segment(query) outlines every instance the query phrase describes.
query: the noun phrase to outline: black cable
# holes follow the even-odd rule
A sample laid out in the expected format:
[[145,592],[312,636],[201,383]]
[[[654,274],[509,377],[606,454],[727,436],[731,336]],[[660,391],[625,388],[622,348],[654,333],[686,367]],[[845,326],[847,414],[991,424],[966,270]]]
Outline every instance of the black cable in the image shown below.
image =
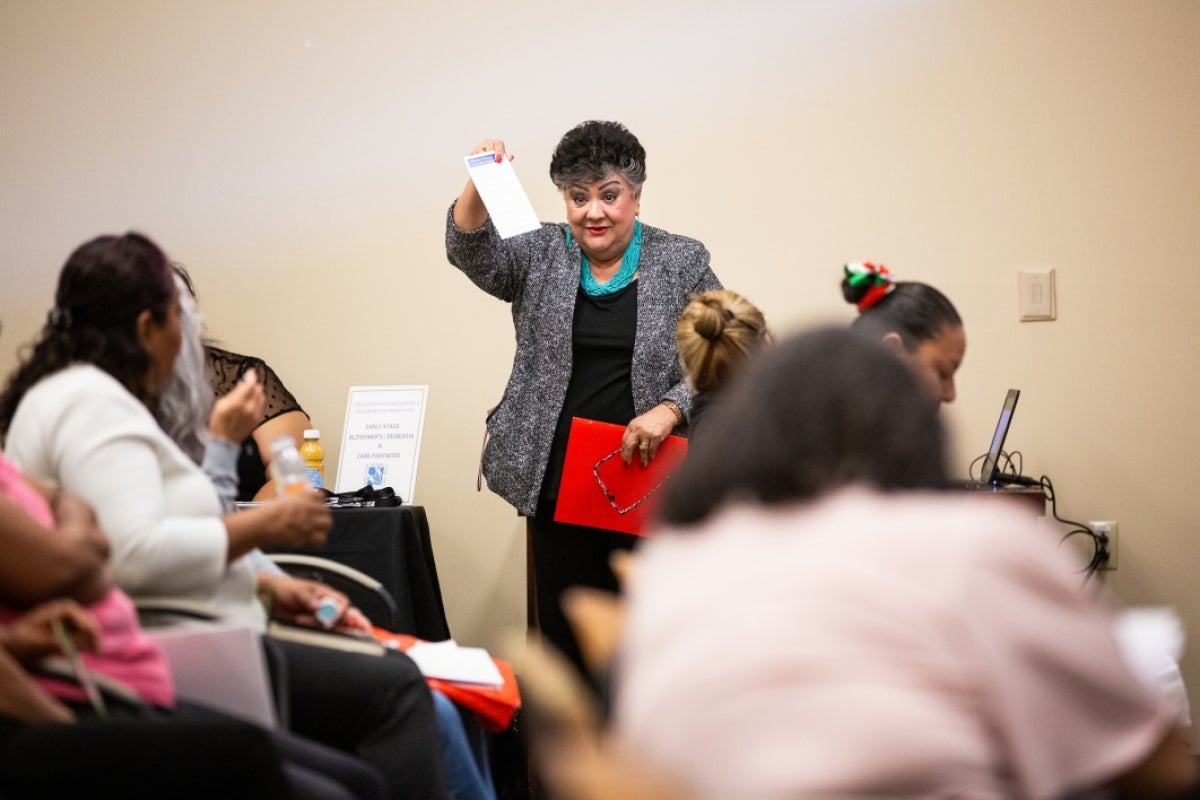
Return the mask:
[[[1037,481],[1023,476],[1023,454],[1019,451],[1007,452],[1001,451],[998,458],[997,483],[1008,482],[1041,487],[1046,497],[1050,501],[1053,518],[1060,523],[1075,526],[1060,539],[1060,544],[1073,536],[1084,535],[1092,538],[1093,556],[1084,568],[1085,577],[1084,581],[1085,585],[1098,570],[1103,569],[1110,559],[1110,554],[1107,548],[1108,538],[1106,534],[1098,534],[1085,524],[1080,522],[1063,518],[1057,512],[1056,497],[1052,482],[1048,476],[1044,475]],[[973,478],[974,466],[987,458],[986,453],[972,460],[968,468],[968,476]],[[983,479],[981,467],[979,481]]]
[[1081,534],[1091,537],[1093,548],[1093,555],[1084,569],[1085,574],[1084,583],[1086,584],[1095,573],[1106,565],[1110,557],[1107,547],[1108,539],[1107,534],[1098,534],[1085,524],[1080,522],[1063,518],[1057,513],[1056,498],[1052,482],[1047,475],[1042,475],[1040,482],[1050,501],[1053,518],[1061,523],[1076,526],[1062,537],[1060,544],[1073,536]]
[[[1012,454],[1001,451],[1000,456],[1003,461],[1004,467],[999,470],[1000,474],[1018,477],[1022,476],[1023,470],[1023,454],[1016,450]],[[1020,459],[1015,466],[1013,462],[1014,457]]]
[[[987,457],[986,453],[979,456],[970,463],[968,469],[968,478],[972,480],[976,480],[974,472],[975,465],[979,463]],[[978,480],[982,483],[982,466]]]

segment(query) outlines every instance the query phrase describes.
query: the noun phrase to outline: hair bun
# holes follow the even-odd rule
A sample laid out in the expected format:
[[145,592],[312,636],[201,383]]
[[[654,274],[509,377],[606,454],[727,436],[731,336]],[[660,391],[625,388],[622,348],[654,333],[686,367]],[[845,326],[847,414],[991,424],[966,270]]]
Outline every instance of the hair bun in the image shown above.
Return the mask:
[[727,324],[733,320],[733,313],[728,309],[722,307],[720,299],[713,297],[704,297],[700,299],[703,306],[703,313],[698,314],[695,319],[694,326],[695,331],[706,340],[716,342],[722,338]]
[[843,266],[842,292],[846,301],[856,305],[859,313],[865,312],[875,305],[885,296],[894,290],[896,285],[894,279],[885,265],[871,262],[850,262]]

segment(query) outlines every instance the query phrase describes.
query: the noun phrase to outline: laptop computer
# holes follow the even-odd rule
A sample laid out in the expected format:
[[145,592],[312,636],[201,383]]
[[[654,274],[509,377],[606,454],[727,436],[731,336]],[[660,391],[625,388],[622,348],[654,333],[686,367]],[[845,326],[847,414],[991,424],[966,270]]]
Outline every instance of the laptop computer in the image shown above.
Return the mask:
[[1006,396],[988,452],[981,468],[981,481],[990,484],[996,483],[1001,474],[1000,459],[1004,444],[1020,394],[1019,389],[1009,389]]
[[984,457],[979,479],[966,479],[954,482],[956,486],[963,488],[975,488],[996,486],[1002,478],[1001,459],[1004,445],[1020,394],[1019,389],[1008,389],[987,453]]

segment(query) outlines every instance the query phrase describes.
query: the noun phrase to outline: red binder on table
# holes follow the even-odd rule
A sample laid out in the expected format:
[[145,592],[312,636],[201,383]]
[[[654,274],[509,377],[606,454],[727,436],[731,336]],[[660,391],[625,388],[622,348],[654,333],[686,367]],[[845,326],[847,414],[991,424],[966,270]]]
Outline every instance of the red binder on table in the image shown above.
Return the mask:
[[561,484],[554,516],[555,521],[633,534],[642,535],[659,490],[686,453],[687,440],[679,436],[669,436],[661,442],[653,459],[644,468],[636,453],[629,467],[623,463],[620,453],[621,442],[626,426],[573,417],[568,441]]

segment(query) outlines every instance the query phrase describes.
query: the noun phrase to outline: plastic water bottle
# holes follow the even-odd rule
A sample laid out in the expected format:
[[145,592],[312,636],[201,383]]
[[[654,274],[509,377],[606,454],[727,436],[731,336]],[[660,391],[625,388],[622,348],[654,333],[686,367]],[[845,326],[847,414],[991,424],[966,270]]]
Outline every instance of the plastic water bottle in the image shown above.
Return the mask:
[[270,466],[271,477],[275,480],[277,492],[281,496],[308,490],[311,485],[308,479],[307,468],[291,436],[283,435],[273,440],[271,447],[273,457]]
[[324,457],[319,430],[313,429],[305,429],[303,436],[303,442],[300,448],[299,452],[306,465],[308,479],[312,486],[319,488],[324,488]]
[[322,626],[327,629],[332,629],[337,621],[339,608],[336,600],[329,596],[323,596],[319,601],[314,613],[315,617]]

